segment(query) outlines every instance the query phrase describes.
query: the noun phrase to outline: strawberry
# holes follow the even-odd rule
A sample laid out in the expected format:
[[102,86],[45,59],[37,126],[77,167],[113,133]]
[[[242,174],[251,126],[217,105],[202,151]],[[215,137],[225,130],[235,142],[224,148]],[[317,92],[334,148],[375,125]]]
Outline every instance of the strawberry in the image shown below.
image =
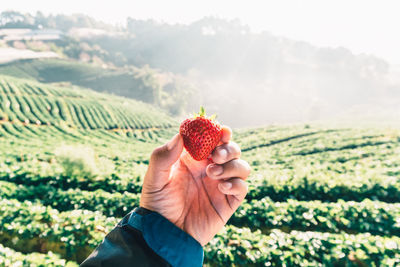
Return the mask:
[[180,124],[180,133],[182,137],[184,142],[184,146],[188,152],[195,160],[200,161],[206,159],[211,153],[218,144],[221,138],[222,134],[221,126],[215,120],[215,116],[206,117],[204,108],[202,106],[200,109],[200,113],[195,115],[195,117],[187,119]]

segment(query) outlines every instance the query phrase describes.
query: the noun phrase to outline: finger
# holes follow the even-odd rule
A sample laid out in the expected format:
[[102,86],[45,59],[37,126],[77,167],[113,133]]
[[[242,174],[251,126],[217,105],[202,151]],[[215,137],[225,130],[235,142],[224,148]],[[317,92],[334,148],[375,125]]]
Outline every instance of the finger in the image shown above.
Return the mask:
[[247,183],[242,179],[240,178],[232,178],[232,179],[225,181],[223,181],[218,184],[218,188],[220,192],[226,195],[234,196],[234,200],[238,202],[237,204],[241,204],[240,203],[245,197],[247,193],[248,189]]
[[182,137],[177,133],[169,142],[155,149],[152,153],[150,158],[148,170],[145,177],[145,181],[152,184],[156,186],[162,186],[168,181],[170,170],[172,166],[179,158],[182,152],[183,148],[183,142]]
[[212,151],[211,157],[214,163],[221,164],[222,164],[229,161],[233,159],[236,159],[240,157],[241,153],[240,147],[234,142],[229,142],[216,147],[213,152]]
[[207,176],[213,179],[225,179],[233,177],[239,177],[245,180],[249,175],[251,171],[251,169],[249,165],[246,161],[239,159],[235,159],[221,165],[217,164],[209,164],[206,169],[206,172]]
[[222,131],[221,140],[221,144],[223,143],[227,143],[231,140],[232,136],[232,132],[231,128],[225,125],[223,125],[221,131]]

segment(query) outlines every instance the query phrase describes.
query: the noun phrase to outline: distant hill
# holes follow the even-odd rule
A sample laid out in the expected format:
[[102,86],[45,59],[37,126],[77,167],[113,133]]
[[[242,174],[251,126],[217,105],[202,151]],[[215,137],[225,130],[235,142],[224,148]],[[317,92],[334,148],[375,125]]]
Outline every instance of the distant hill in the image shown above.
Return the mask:
[[[389,63],[373,55],[356,54],[344,47],[319,47],[309,43],[275,35],[269,32],[255,33],[237,20],[227,20],[209,17],[186,25],[173,25],[151,21],[128,19],[126,26],[126,37],[104,36],[83,38],[80,40],[91,46],[97,45],[108,53],[104,60],[114,60],[115,64],[131,64],[137,66],[148,64],[150,67],[185,75],[200,89],[198,99],[211,113],[217,113],[220,119],[230,125],[237,127],[278,122],[292,122],[325,119],[334,117],[338,114],[347,114],[357,106],[364,106],[378,108],[385,108],[384,101],[390,99],[400,91],[400,83],[393,83],[389,77],[391,69]],[[370,110],[366,108],[361,114]]]
[[60,57],[54,52],[38,52],[27,49],[23,49],[7,48],[1,48],[0,46],[0,64],[5,63],[11,62],[15,60],[25,59],[42,58],[55,58]]
[[45,83],[52,83],[67,82],[76,85],[90,88],[100,92],[107,92],[122,96],[138,99],[148,103],[152,103],[156,102],[156,96],[159,85],[152,79],[152,73],[137,69],[126,70],[120,69],[107,69],[97,66],[72,60],[58,59],[37,59],[33,60],[23,60],[0,65],[0,74],[8,75],[23,78],[36,80]]
[[[199,104],[205,106],[209,112],[218,114],[220,120],[234,127],[261,125],[279,122],[292,122],[330,119],[341,115],[352,117],[354,110],[360,110],[361,115],[372,110],[385,110],[387,100],[400,99],[400,84],[389,63],[373,55],[355,53],[344,47],[320,47],[267,32],[255,33],[238,20],[229,20],[212,17],[206,17],[189,24],[170,24],[149,20],[127,19],[126,25],[115,27],[108,26],[81,15],[55,16],[34,15],[2,12],[0,16],[5,23],[0,24],[0,28],[54,28],[65,33],[60,40],[44,42],[46,46],[29,41],[11,42],[3,40],[5,45],[13,47],[17,45],[54,51],[76,61],[98,63],[119,68],[123,70],[95,70],[83,65],[73,66],[55,61],[46,61],[47,67],[37,63],[25,65],[18,64],[7,74],[35,71],[41,75],[31,75],[43,82],[68,81],[75,84],[142,100],[163,107],[172,114],[184,114],[198,109]],[[146,70],[146,74],[137,80],[136,72],[137,68],[160,71],[185,80],[184,85],[163,86],[161,82]],[[70,78],[59,78],[60,73]],[[97,34],[81,34],[91,32]]]

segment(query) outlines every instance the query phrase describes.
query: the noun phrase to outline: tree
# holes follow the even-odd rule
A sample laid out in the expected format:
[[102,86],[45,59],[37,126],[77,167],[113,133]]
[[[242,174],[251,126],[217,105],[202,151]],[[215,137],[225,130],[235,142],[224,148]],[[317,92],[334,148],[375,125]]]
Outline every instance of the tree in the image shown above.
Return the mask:
[[35,28],[35,20],[33,16],[27,13],[28,14],[23,14],[19,12],[15,11],[5,11],[1,13],[0,14],[0,27],[3,28]]

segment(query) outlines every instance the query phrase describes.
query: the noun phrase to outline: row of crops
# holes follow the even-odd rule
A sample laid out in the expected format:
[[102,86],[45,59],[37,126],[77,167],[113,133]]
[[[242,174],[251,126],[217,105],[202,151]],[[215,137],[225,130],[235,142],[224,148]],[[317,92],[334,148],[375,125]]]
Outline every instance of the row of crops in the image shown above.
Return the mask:
[[[92,251],[119,220],[139,203],[142,181],[152,149],[168,140],[177,130],[175,122],[156,110],[124,99],[83,90],[61,88],[5,77],[0,77],[0,114],[6,115],[0,123],[0,266],[76,266]],[[205,249],[205,265],[210,266],[398,266],[400,262],[400,130],[387,128],[328,128],[324,126],[295,125],[281,127],[275,126],[234,131],[234,139],[242,148],[242,157],[252,165],[253,171],[249,181],[249,193],[244,203],[229,221],[228,225]],[[117,130],[112,129],[111,121],[117,124]],[[40,126],[30,120],[40,120]]]
[[[266,234],[257,229],[257,226],[247,227],[230,225],[206,247],[206,262],[212,265],[259,265],[267,263],[274,265],[289,264],[303,265],[320,262],[324,264],[346,262],[361,262],[369,265],[378,264],[398,263],[400,237],[394,235],[390,236],[375,235],[368,233],[354,234],[311,231],[297,231],[293,230],[288,233],[278,229],[273,229]],[[0,240],[4,246],[12,247],[16,250],[27,252],[38,250],[42,253],[55,252],[64,259],[81,262],[90,251],[96,247],[103,237],[115,224],[118,220],[111,217],[106,217],[99,212],[92,212],[84,210],[75,210],[62,212],[28,201],[21,202],[14,200],[1,199],[0,203],[2,212],[0,216],[1,228]]]
[[[392,183],[387,182],[388,172],[379,165],[380,172],[375,172],[371,165],[364,165],[375,174],[381,172],[382,176],[369,179],[336,179],[333,173],[324,178],[315,179],[305,176],[298,180],[289,173],[280,173],[284,169],[271,164],[271,171],[262,167],[254,174],[247,200],[231,219],[228,228],[215,239],[206,249],[207,264],[219,266],[232,264],[255,265],[284,263],[298,265],[317,263],[354,264],[361,263],[369,265],[394,265],[399,255],[400,245],[399,241],[400,231],[399,180],[392,176]],[[95,219],[104,231],[91,245],[79,250],[89,252],[112,226],[102,223],[110,219],[116,222],[138,203],[142,179],[146,165],[142,162],[129,166],[139,171],[126,178],[119,172],[95,181],[68,177],[55,173],[43,175],[42,168],[35,160],[39,158],[48,165],[55,164],[47,162],[54,156],[48,152],[6,161],[0,166],[0,183],[2,190],[0,197],[4,200],[14,201],[11,206],[34,206],[39,210],[45,208],[58,214],[54,217],[72,218],[71,212],[78,211],[104,216]],[[1,242],[13,250],[29,253],[39,252],[45,255],[51,251],[67,260],[79,261],[86,256],[75,258],[76,240],[69,246],[60,240],[66,234],[50,232],[52,248],[36,250],[38,242],[47,242],[34,236],[43,233],[40,227],[24,233],[21,239],[26,239],[29,244],[35,244],[30,247],[23,243],[19,246],[5,239]],[[315,168],[315,173],[325,165],[307,166],[306,162],[313,163],[320,154],[319,160],[333,169],[335,164],[345,164],[350,161],[331,162],[337,152],[329,151],[309,154],[310,161],[304,160],[303,168]],[[295,138],[270,146],[281,153],[282,160],[293,161],[288,154],[288,147],[295,146],[294,142],[313,142],[310,134],[299,139]],[[376,154],[369,157],[389,157],[384,160],[394,173],[395,153],[381,153],[376,145]],[[243,157],[250,161],[253,155],[259,156],[260,150],[268,150],[267,145],[243,152]],[[28,223],[24,222],[11,229],[2,231],[5,237],[22,236],[15,230]],[[353,157],[365,153],[370,153],[371,147],[363,147],[362,151],[350,149],[346,152],[350,155],[353,150]],[[132,138],[114,133],[114,143],[127,142]],[[339,147],[349,141],[339,134],[336,138]],[[7,215],[15,223],[23,213],[15,211],[15,216]],[[355,143],[364,136],[349,134]],[[18,144],[13,144],[15,155],[21,155]],[[101,135],[92,138],[93,146],[101,139]],[[92,238],[90,230],[84,231],[79,227],[88,238]],[[124,156],[115,160],[124,165]],[[348,178],[355,174],[349,172],[345,172]],[[59,249],[62,243],[66,246],[63,250]],[[361,164],[362,160],[351,159]],[[395,150],[397,145],[393,145],[390,149]],[[263,176],[267,172],[271,178]],[[83,220],[86,215],[75,220]],[[362,239],[369,240],[365,245]],[[342,134],[352,130],[343,130]],[[395,143],[397,138],[390,139]],[[84,238],[85,244],[90,241]],[[369,129],[363,135],[368,135]],[[30,149],[35,150],[33,144]],[[25,147],[25,153],[29,154]]]
[[[307,201],[289,200],[285,202],[275,202],[268,198],[246,201],[232,217],[230,223],[239,227],[245,226],[251,228],[255,227],[265,233],[277,228],[287,232],[294,230],[310,230],[324,232],[369,233],[388,236],[393,235],[400,236],[400,204],[391,204],[367,199],[361,202],[345,201],[326,203],[319,201]],[[7,199],[16,199],[20,201],[35,199],[44,206],[49,206],[60,211],[67,211],[71,208],[102,212],[106,216],[122,218],[132,207],[138,206],[141,195],[127,192],[121,193],[110,193],[100,189],[92,191],[71,188],[64,190],[49,185],[31,186],[17,185],[10,182],[0,181],[2,189],[0,197]]]
[[0,101],[1,105],[0,120],[3,120],[18,123],[40,125],[66,125],[72,127],[86,129],[125,129],[129,130],[155,128],[164,128],[172,126],[176,123],[164,114],[148,105],[137,101],[124,98],[96,93],[88,90],[63,88],[40,84],[30,81],[25,81],[5,76],[0,76]]
[[[286,201],[289,199],[294,199],[306,201],[315,200],[319,200],[325,202],[334,202],[339,200],[354,201],[361,201],[367,199],[378,200],[390,203],[400,202],[400,183],[398,179],[392,178],[390,182],[383,179],[365,179],[364,183],[359,179],[355,181],[338,179],[338,181],[332,181],[333,175],[319,180],[306,177],[289,179],[285,178],[280,180],[276,177],[271,176],[271,180],[258,176],[251,183],[247,199],[252,200],[258,200],[267,196],[275,201]],[[123,170],[129,167],[136,168],[140,168],[140,172],[129,171],[129,177],[125,177],[122,173],[115,173],[98,181],[94,181],[63,176],[61,171],[54,170],[53,172],[44,173],[41,171],[49,165],[44,166],[28,160],[16,163],[0,164],[0,180],[10,181],[19,184],[38,186],[39,185],[53,185],[59,188],[64,189],[73,188],[77,187],[86,190],[94,190],[101,189],[111,193],[116,192],[122,193],[126,192],[139,193],[141,189],[140,183],[141,177],[144,173],[145,163],[120,162],[121,166],[128,164]],[[9,164],[13,164],[12,168]],[[22,160],[28,159],[27,157]]]
[[152,142],[156,141],[160,138],[164,138],[166,133],[170,133],[172,131],[164,128],[160,129],[154,128],[143,130],[138,130],[126,131],[120,130],[111,132],[103,129],[90,131],[76,129],[64,126],[45,126],[25,125],[17,123],[4,122],[0,123],[0,136],[11,139],[26,140],[32,140],[29,138],[45,139],[42,134],[45,134],[47,138],[51,137],[55,139],[62,139],[64,138],[68,141],[78,141],[81,139],[86,137],[91,138],[101,138],[101,141],[110,140],[117,142],[126,141],[125,137],[132,138],[133,143],[139,141],[144,142]]

